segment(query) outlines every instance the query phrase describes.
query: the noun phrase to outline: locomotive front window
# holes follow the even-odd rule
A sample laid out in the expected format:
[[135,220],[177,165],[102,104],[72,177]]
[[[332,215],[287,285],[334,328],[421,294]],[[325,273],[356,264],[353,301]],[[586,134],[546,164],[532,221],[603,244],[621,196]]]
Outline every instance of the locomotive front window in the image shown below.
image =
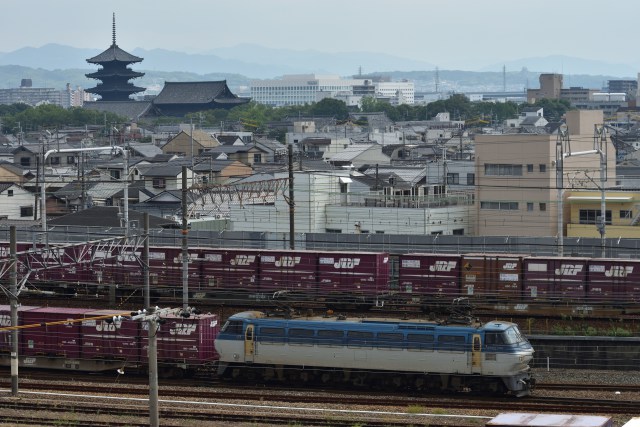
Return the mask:
[[526,342],[526,339],[523,337],[518,329],[514,327],[505,330],[503,334],[506,343],[511,344],[516,344],[522,342]]

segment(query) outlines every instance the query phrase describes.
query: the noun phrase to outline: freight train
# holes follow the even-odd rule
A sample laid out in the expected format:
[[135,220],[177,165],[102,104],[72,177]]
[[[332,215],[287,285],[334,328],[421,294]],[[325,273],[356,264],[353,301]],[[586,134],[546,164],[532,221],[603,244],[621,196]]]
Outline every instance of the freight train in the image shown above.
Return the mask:
[[[189,248],[186,273],[192,298],[220,298],[263,301],[286,293],[291,300],[324,303],[359,303],[367,306],[411,303],[427,307],[442,299],[448,305],[453,298],[466,297],[474,303],[498,304],[507,301],[515,305],[540,303],[571,304],[588,312],[602,306],[624,309],[640,301],[640,260],[541,256],[484,253],[456,254],[413,253],[395,255],[383,252],[283,250],[220,248]],[[125,295],[142,287],[144,280],[140,251],[123,251],[119,248],[89,252],[73,246],[32,252],[20,252],[19,279],[28,275],[34,263],[48,267],[28,276],[28,281],[43,289],[48,286],[57,286],[73,293],[83,286],[103,288],[112,286]],[[184,268],[182,248],[166,246],[149,248],[150,286],[155,294],[181,293]],[[64,263],[59,260],[75,260]]]
[[[18,311],[18,366],[25,367],[97,372],[102,371],[145,370],[147,366],[148,324],[131,318],[130,314],[115,310],[78,308],[19,306]],[[197,371],[211,368],[218,358],[213,342],[221,327],[216,314],[200,314],[187,317],[176,315],[165,315],[156,336],[158,353],[158,373],[163,376],[174,377],[193,374]],[[0,304],[0,365],[9,366],[12,352],[10,306]]]
[[[535,351],[515,324],[507,322],[452,324],[422,320],[352,319],[332,314],[318,317],[300,316],[291,311],[268,313],[253,311],[232,315],[220,330],[217,315],[203,314],[162,316],[158,322],[157,343],[159,371],[173,374],[203,371],[227,379],[249,379],[255,383],[274,382],[297,385],[302,384],[345,385],[357,387],[378,387],[382,389],[421,390],[435,392],[468,392],[520,396],[530,395],[535,383],[529,365]],[[18,358],[19,366],[80,371],[101,371],[146,368],[149,324],[113,310],[20,306],[18,312]],[[9,364],[12,349],[8,306],[0,306],[0,363]]]

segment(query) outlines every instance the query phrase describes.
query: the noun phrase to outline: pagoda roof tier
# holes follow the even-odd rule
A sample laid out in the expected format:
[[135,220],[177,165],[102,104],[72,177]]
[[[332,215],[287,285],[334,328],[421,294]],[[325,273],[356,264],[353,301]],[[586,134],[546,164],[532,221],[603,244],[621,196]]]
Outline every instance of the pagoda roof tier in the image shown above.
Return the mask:
[[100,95],[104,93],[120,93],[118,92],[127,93],[134,93],[141,92],[146,90],[146,88],[140,87],[135,86],[131,84],[125,85],[100,85],[100,84],[95,87],[89,89],[85,89],[86,92],[92,93]]
[[119,70],[107,70],[103,69],[92,73],[86,74],[84,75],[89,78],[100,79],[117,77],[121,77],[129,79],[132,78],[136,78],[141,77],[145,75],[145,73],[137,72],[129,69],[123,70],[117,71]]
[[112,62],[116,61],[119,62],[130,63],[141,62],[143,58],[138,57],[127,52],[121,49],[114,43],[106,50],[96,56],[93,57],[86,60],[89,63],[99,64]]

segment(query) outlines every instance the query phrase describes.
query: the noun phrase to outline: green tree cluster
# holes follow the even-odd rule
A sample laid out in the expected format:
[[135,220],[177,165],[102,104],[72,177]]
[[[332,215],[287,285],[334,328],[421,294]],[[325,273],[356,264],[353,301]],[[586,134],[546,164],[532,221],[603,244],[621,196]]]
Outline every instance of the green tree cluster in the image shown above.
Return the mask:
[[105,123],[122,123],[128,120],[112,113],[107,113],[75,107],[67,109],[54,105],[43,105],[35,107],[27,106],[23,104],[14,104],[7,106],[0,106],[0,117],[2,117],[2,132],[8,134],[17,134],[20,130],[25,131],[36,131],[46,129],[62,128],[70,126],[77,127],[88,125],[102,125]]

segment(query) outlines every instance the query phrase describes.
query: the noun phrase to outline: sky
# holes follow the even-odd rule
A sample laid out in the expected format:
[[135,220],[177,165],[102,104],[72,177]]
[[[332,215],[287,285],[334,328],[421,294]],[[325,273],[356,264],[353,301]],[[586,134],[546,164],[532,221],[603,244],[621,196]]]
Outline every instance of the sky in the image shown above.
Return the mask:
[[321,51],[330,53],[363,51],[388,54],[432,63],[443,69],[470,69],[522,58],[559,55],[598,60],[619,64],[638,64],[636,45],[640,0],[619,0],[608,2],[588,0],[320,0],[59,0],[1,0],[2,23],[0,30],[0,52],[8,52],[24,47],[38,47],[50,43],[103,50],[111,44],[112,13],[116,13],[117,43],[124,50],[161,48],[192,53],[203,53],[218,48],[226,48],[247,43],[272,48]]

